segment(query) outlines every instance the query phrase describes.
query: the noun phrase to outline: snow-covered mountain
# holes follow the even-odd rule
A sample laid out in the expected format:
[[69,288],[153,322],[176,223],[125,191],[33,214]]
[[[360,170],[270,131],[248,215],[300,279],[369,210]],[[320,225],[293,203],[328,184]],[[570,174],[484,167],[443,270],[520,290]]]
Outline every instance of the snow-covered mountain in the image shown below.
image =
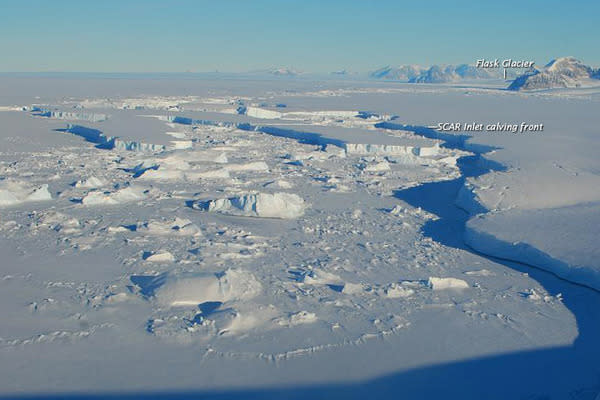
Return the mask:
[[499,74],[493,74],[497,71],[491,71],[477,68],[467,64],[461,64],[459,65],[434,65],[430,67],[426,67],[417,65],[403,65],[396,67],[387,66],[374,71],[368,75],[372,78],[377,79],[403,81],[414,83],[440,83],[455,82],[463,80],[496,78],[500,76]]
[[300,74],[301,72],[292,68],[286,67],[282,67],[278,68],[274,68],[268,71],[268,73],[277,76],[296,76]]
[[344,69],[341,70],[339,70],[330,72],[331,75],[345,76],[351,73]]
[[571,88],[599,84],[600,82],[591,81],[600,79],[600,69],[595,69],[582,63],[573,57],[563,57],[550,61],[547,65],[540,69],[533,69],[518,77],[514,80],[508,88],[510,90],[531,90],[555,88]]
[[376,79],[390,80],[405,81],[409,81],[420,75],[424,71],[428,68],[417,65],[402,65],[397,67],[387,66],[381,68],[374,71],[369,74],[370,77]]
[[450,65],[444,66],[434,65],[416,77],[408,81],[415,83],[443,83],[474,79],[490,79],[496,77],[487,70],[477,68],[473,66],[465,64],[461,64],[459,65]]

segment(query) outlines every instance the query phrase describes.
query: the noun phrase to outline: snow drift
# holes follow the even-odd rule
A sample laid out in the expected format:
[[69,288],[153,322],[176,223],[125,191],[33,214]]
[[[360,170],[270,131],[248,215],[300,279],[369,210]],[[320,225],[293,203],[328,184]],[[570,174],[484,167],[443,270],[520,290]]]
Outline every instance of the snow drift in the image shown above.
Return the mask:
[[91,191],[81,198],[81,203],[87,206],[110,205],[114,205],[131,202],[142,200],[146,198],[146,189],[139,187],[127,187],[113,191]]
[[44,184],[37,186],[28,185],[28,184],[16,181],[11,181],[5,180],[0,182],[0,207],[12,206],[28,202],[52,200],[52,197],[48,189],[48,185]]
[[292,219],[297,218],[303,215],[307,205],[303,199],[296,194],[284,193],[280,192],[271,194],[267,193],[248,194],[234,197],[196,202],[191,206],[196,209],[201,209],[210,212],[216,212],[233,215],[257,217],[270,218]]
[[138,223],[136,226],[136,231],[144,234],[156,236],[199,236],[203,234],[198,226],[188,219],[176,217],[172,219],[154,220]]
[[133,276],[132,281],[141,288],[141,293],[149,297],[154,297],[159,304],[166,307],[197,306],[202,303],[215,302],[224,303],[230,301],[250,299],[258,295],[261,290],[261,283],[251,274],[243,270],[229,269],[223,272],[215,273],[184,273],[180,274],[166,273],[153,277]]
[[455,290],[459,290],[468,288],[469,286],[467,282],[463,280],[455,278],[448,278],[430,277],[428,281],[428,285],[434,290],[446,290],[450,289]]

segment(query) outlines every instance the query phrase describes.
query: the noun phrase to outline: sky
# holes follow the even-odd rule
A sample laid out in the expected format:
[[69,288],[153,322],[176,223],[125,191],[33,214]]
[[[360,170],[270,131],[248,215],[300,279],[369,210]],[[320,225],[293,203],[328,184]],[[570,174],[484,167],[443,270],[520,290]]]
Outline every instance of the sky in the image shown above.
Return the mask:
[[556,57],[572,55],[588,64],[600,65],[599,25],[600,1],[583,0],[473,1],[459,0],[397,1],[279,0],[105,0],[101,1],[63,0],[0,0],[0,72],[70,71],[93,72],[244,72],[284,66],[307,72],[328,72],[342,70],[365,72],[387,65],[473,63],[480,58],[506,58],[534,60],[539,66]]

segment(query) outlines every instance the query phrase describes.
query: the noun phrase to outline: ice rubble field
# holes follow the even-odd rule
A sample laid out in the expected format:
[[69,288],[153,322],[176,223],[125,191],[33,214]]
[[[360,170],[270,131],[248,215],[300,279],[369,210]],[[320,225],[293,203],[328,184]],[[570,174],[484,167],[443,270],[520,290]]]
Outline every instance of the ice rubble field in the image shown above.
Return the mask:
[[[290,396],[267,388],[295,387],[299,397],[313,386],[310,397],[340,395],[346,398],[393,391],[399,381],[407,398],[443,394],[477,398],[512,398],[550,394],[555,398],[594,398],[599,389],[598,342],[588,338],[600,331],[594,311],[600,302],[596,292],[570,282],[600,290],[600,177],[597,109],[600,97],[597,92],[558,91],[518,94],[497,89],[324,82],[176,81],[0,77],[0,141],[0,310],[1,394],[104,392],[200,391],[248,394],[243,390],[263,390],[258,397]],[[481,134],[471,138],[426,129],[439,121],[543,121],[548,128],[540,134]],[[487,368],[460,365],[465,360],[495,360],[506,355],[536,354],[531,360]],[[511,372],[528,367],[528,384],[505,382],[490,393],[483,389],[499,379],[516,379]],[[472,373],[449,387],[441,376],[453,376],[453,364]],[[572,282],[561,281],[529,266],[540,267]],[[546,349],[577,349],[566,355]],[[410,372],[432,382],[425,385]]]

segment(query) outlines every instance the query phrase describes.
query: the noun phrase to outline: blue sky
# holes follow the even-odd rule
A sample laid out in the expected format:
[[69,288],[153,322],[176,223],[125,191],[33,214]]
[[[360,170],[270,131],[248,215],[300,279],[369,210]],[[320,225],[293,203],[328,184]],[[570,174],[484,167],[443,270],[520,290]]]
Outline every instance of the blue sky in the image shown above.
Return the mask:
[[600,64],[600,51],[598,46],[600,1],[513,0],[475,1],[368,1],[221,0],[217,1],[187,0],[122,0],[116,1],[32,0],[24,1],[0,0],[0,71],[74,71],[119,72],[247,71],[280,66],[290,66],[304,71],[325,72],[342,69],[366,71],[390,64],[472,63],[479,57],[529,59],[541,64],[556,56],[572,55],[590,64]]

